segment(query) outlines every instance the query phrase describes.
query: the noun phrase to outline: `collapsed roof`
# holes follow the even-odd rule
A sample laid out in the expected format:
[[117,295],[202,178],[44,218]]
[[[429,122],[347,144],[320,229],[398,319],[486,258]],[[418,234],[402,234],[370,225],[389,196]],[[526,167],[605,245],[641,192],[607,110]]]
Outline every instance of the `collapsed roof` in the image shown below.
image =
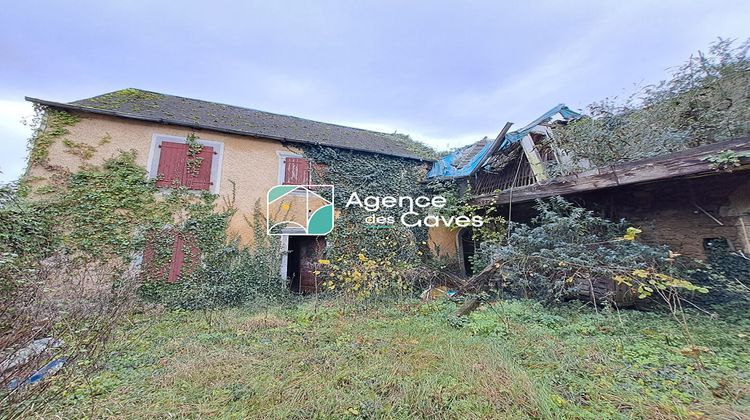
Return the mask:
[[510,146],[516,143],[534,130],[537,126],[548,123],[555,117],[559,115],[563,121],[569,121],[581,118],[581,114],[573,111],[563,104],[559,104],[519,130],[508,133],[509,124],[504,128],[494,141],[489,141],[486,137],[478,142],[460,149],[435,162],[427,177],[431,179],[451,179],[467,177],[473,174],[480,168],[486,165],[491,156],[508,150]]

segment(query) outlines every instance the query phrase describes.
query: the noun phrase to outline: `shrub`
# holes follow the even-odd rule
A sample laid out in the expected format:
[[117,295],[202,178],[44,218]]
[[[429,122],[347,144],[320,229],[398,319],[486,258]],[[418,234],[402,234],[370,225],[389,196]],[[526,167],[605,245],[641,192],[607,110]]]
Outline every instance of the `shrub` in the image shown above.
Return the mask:
[[[168,307],[192,310],[207,310],[241,305],[253,300],[280,298],[287,294],[286,286],[280,277],[280,243],[276,237],[268,236],[263,229],[266,225],[257,203],[251,226],[254,230],[254,240],[252,246],[243,246],[239,238],[228,234],[228,222],[235,213],[231,199],[222,213],[192,213],[183,221],[167,229],[156,228],[151,231],[150,241],[157,252],[153,258],[159,260],[156,264],[144,265],[141,295],[150,300],[164,304]],[[188,249],[185,255],[198,261],[185,261],[177,283],[169,283],[165,280],[169,270],[164,268],[164,264],[169,262],[172,256],[172,243],[177,235],[191,237],[198,251],[193,253]]]
[[411,295],[413,282],[405,275],[415,267],[408,263],[393,257],[371,258],[360,252],[357,256],[349,257],[341,256],[332,261],[328,260],[320,260],[321,270],[314,272],[320,276],[324,290],[337,291],[358,299],[364,299],[374,297]]
[[[15,187],[5,185],[0,192],[0,310],[0,413],[7,418],[21,417],[30,410],[42,407],[67,390],[76,379],[84,377],[97,367],[115,325],[132,304],[133,279],[121,262],[108,259],[94,259],[82,254],[68,255],[60,250],[60,238],[54,234],[52,212],[44,205],[26,201],[19,196]],[[56,374],[37,382],[31,381],[32,376],[41,368],[53,362],[59,369]]]
[[[736,47],[732,40],[719,40],[710,46],[707,54],[699,52],[674,71],[671,79],[643,88],[622,102],[612,99],[607,99],[589,106],[590,116],[557,129],[554,145],[563,149],[577,162],[586,161],[596,166],[663,154],[750,134],[750,95],[748,89],[750,85],[750,59],[747,55],[750,39]],[[555,173],[566,173],[577,168],[553,167]]]
[[673,304],[674,300],[673,291],[684,290],[705,293],[708,288],[696,285],[685,279],[697,272],[708,273],[704,268],[693,262],[680,258],[665,247],[654,247],[639,242],[636,237],[640,230],[628,226],[625,221],[613,222],[596,216],[590,211],[575,206],[559,197],[545,201],[538,201],[536,205],[538,216],[529,224],[511,224],[511,233],[506,244],[481,246],[480,256],[487,263],[494,263],[500,266],[500,286],[517,295],[536,298],[550,303],[576,297],[582,293],[592,295],[596,299],[613,299],[614,295],[602,295],[590,291],[602,289],[615,290],[615,286],[625,287],[631,293],[640,298],[656,295],[663,297]]

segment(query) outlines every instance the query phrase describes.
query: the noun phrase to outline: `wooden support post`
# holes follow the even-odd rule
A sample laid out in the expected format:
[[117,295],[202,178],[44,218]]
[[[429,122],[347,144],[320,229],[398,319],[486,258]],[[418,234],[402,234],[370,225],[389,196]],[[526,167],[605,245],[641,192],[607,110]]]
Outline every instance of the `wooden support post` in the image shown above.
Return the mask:
[[549,179],[540,155],[530,135],[526,134],[520,141],[537,183],[540,183]]
[[739,216],[740,225],[742,236],[744,240],[744,251],[749,254],[750,254],[750,234],[747,226],[743,219],[744,216]]

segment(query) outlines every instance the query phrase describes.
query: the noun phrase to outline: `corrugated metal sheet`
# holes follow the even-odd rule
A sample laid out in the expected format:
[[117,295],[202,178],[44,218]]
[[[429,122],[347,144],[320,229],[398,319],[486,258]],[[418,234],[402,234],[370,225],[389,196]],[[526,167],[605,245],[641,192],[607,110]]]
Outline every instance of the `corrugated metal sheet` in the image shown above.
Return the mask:
[[[439,179],[460,178],[468,176],[475,172],[479,167],[484,165],[495,142],[488,142],[486,138],[472,145],[452,153],[435,162],[427,176],[428,179]],[[581,114],[571,110],[565,104],[559,104],[519,130],[507,133],[502,139],[496,139],[501,142],[495,153],[504,151],[511,145],[519,141],[537,126],[550,121],[557,113],[565,120],[572,120],[580,118]]]

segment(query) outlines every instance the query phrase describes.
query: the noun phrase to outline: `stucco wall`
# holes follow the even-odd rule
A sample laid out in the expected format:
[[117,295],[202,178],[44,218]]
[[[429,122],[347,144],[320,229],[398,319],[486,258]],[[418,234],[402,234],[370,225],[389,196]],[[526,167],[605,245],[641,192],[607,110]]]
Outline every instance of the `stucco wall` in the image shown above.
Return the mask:
[[453,229],[449,229],[445,227],[438,227],[436,228],[429,228],[428,233],[428,244],[433,254],[443,256],[455,257],[457,253],[457,234],[458,230]]
[[[123,151],[135,150],[137,154],[137,162],[147,168],[153,135],[158,134],[186,137],[192,131],[202,140],[221,142],[224,146],[223,155],[218,157],[222,159],[219,196],[229,196],[232,192],[232,180],[236,186],[236,201],[237,213],[231,221],[230,230],[239,233],[245,242],[252,242],[252,231],[245,221],[243,216],[252,217],[256,201],[260,200],[261,210],[265,212],[266,194],[269,188],[279,183],[279,157],[277,152],[295,153],[300,152],[277,141],[220,133],[208,130],[196,130],[180,127],[81,113],[81,121],[69,128],[70,134],[62,138],[81,143],[87,143],[98,148],[93,157],[84,162],[90,164],[100,164]],[[49,160],[52,165],[57,165],[72,171],[77,171],[84,161],[79,157],[69,153],[69,149],[62,144],[62,139],[59,139],[49,147]],[[31,180],[32,186],[44,181],[38,178],[46,178],[50,172],[37,165],[29,168],[27,179]],[[100,140],[106,136],[110,141],[100,145]]]

